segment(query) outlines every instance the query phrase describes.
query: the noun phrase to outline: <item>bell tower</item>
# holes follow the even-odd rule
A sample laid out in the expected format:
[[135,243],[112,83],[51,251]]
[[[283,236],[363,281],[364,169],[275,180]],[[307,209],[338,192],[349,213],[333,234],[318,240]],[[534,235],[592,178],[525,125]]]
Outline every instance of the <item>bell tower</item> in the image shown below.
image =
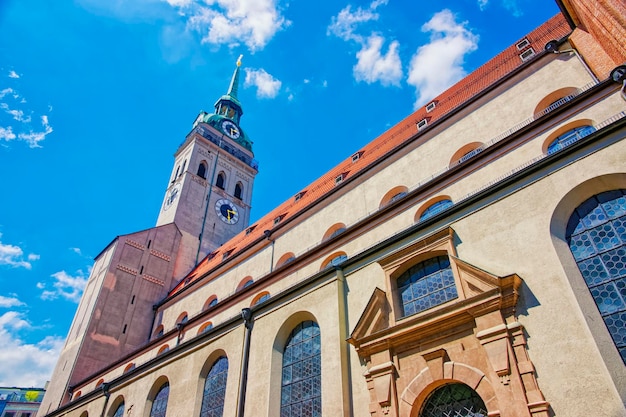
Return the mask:
[[239,84],[241,60],[240,55],[227,92],[216,101],[214,113],[200,112],[193,124],[193,128],[175,154],[174,164],[157,220],[156,226],[174,223],[182,233],[181,243],[173,278],[180,279],[204,257],[243,230],[249,225],[253,182],[258,170],[258,164],[253,155],[251,141],[240,126],[243,110],[237,96]]

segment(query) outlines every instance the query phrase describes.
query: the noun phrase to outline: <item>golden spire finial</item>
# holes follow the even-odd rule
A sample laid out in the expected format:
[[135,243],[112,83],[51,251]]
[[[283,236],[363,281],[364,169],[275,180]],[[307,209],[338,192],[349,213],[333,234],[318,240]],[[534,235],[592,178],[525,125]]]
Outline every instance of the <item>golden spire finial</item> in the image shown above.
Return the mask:
[[241,54],[238,59],[236,63],[236,64],[239,68],[241,65],[241,60],[243,56],[243,54]]

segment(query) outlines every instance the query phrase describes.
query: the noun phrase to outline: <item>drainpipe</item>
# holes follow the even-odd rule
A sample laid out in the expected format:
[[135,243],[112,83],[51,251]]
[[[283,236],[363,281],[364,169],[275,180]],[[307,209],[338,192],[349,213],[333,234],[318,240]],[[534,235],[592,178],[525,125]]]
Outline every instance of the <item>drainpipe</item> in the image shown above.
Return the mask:
[[218,159],[219,157],[222,144],[223,134],[220,139],[217,152],[215,158],[213,170],[211,179],[208,185],[208,193],[206,199],[206,205],[202,223],[201,231],[199,237],[199,243],[195,261],[196,267],[198,264],[199,256],[205,228],[206,221],[208,213],[210,198],[212,193],[212,189],[214,182]]
[[243,354],[241,369],[239,390],[238,407],[236,417],[244,417],[245,401],[247,381],[251,334],[253,326],[253,320],[251,308],[244,308],[241,312],[241,316],[244,321],[245,331]]
[[337,282],[338,321],[339,327],[339,338],[342,344],[340,353],[341,373],[341,385],[343,401],[343,412],[344,416],[348,417],[353,415],[352,404],[351,376],[349,359],[350,353],[350,346],[347,341],[349,337],[348,330],[349,324],[347,310],[347,284],[343,270],[340,265],[332,263],[336,272]]
[[105,397],[105,401],[103,405],[102,411],[100,417],[104,417],[106,408],[107,407],[110,395],[109,391],[110,385],[110,383],[103,383],[102,386],[102,390]]
[[270,238],[272,232],[269,230],[264,230],[264,232],[263,232],[267,240],[271,242],[271,254],[270,273],[274,272],[273,271],[274,257],[274,246],[275,240]]

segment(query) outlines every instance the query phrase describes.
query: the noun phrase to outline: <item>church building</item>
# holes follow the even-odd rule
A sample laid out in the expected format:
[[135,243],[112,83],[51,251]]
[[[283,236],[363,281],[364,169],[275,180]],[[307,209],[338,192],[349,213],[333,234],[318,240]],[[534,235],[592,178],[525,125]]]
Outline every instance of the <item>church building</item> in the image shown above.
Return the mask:
[[622,0],[556,0],[562,11],[362,148],[254,223],[249,223],[253,185],[258,169],[250,137],[242,130],[243,106],[238,97],[241,61],[237,63],[228,91],[216,101],[214,113],[200,112],[177,152],[155,227],[115,238],[97,257],[39,412],[39,417],[353,417],[475,417],[626,416],[626,38],[626,8]]

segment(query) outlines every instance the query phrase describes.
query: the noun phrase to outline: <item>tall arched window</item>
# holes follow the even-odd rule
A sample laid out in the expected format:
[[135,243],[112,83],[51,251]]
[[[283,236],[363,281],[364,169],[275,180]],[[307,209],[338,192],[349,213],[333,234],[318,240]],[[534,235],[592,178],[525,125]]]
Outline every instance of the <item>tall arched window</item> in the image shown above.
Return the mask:
[[186,166],[187,160],[183,160],[185,161],[183,162],[181,171],[180,175],[184,174]]
[[428,208],[421,213],[419,220],[422,221],[427,219],[441,212],[452,205],[452,201],[448,199],[444,199],[436,202],[428,207]]
[[112,417],[123,417],[124,415],[124,401],[122,401],[117,407]]
[[238,182],[235,187],[234,195],[236,198],[241,200],[242,198],[243,190],[243,186],[241,182]]
[[465,384],[459,383],[447,384],[438,388],[430,394],[420,412],[418,417],[439,417],[443,416],[466,417],[487,417],[487,410],[483,400],[475,391]]
[[205,161],[203,161],[199,164],[197,172],[197,176],[202,177],[200,178],[206,179],[206,177],[207,165]]
[[304,321],[295,327],[287,340],[283,355],[281,399],[281,416],[290,417],[296,417],[305,416],[318,417],[322,416],[321,407],[321,355],[320,332],[319,326],[314,321]]
[[553,153],[568,146],[586,136],[596,131],[595,127],[589,125],[585,125],[574,128],[560,135],[551,142],[547,149],[547,154]]
[[223,413],[225,395],[228,370],[228,361],[226,357],[222,356],[214,363],[206,378],[204,386],[202,404],[200,413],[200,417],[221,417]]
[[165,417],[166,413],[167,406],[169,393],[169,383],[165,382],[161,387],[157,393],[152,403],[150,417]]
[[458,297],[457,291],[448,256],[439,256],[419,263],[406,271],[397,280],[397,285],[398,291],[402,304],[402,316],[407,316],[415,314],[441,304]]
[[221,189],[224,189],[225,185],[225,180],[226,178],[224,172],[220,172],[217,177],[216,184],[217,187]]
[[569,220],[566,232],[566,238],[576,262],[615,344],[626,364],[626,198],[626,190],[621,189],[601,193],[583,202],[574,212]]

